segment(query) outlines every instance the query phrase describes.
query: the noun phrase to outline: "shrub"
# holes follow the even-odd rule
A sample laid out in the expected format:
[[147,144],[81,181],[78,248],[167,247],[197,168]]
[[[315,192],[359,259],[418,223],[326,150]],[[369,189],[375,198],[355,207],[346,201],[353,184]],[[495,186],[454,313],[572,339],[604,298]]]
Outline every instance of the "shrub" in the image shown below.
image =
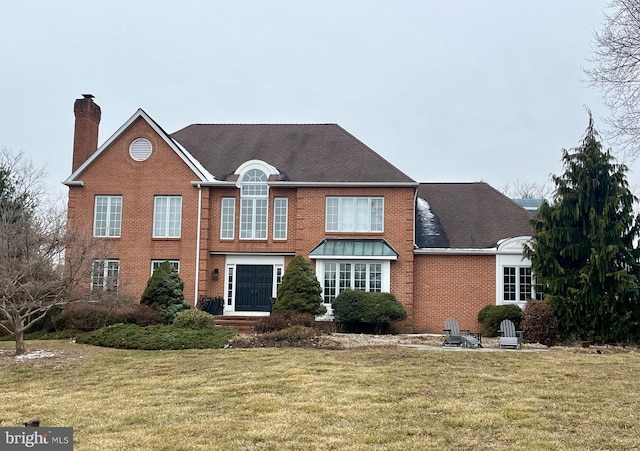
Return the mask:
[[283,276],[282,282],[278,288],[277,298],[273,308],[274,313],[305,313],[316,315],[325,313],[326,309],[323,304],[321,295],[322,291],[321,287],[308,261],[303,257],[298,254],[287,267]]
[[289,327],[279,330],[250,336],[246,335],[240,335],[235,337],[229,341],[230,347],[241,348],[287,347],[318,347],[320,340],[316,332],[313,328],[298,325]]
[[255,322],[254,330],[258,333],[266,333],[280,330],[295,326],[302,326],[312,328],[315,326],[315,318],[312,314],[302,313],[276,313],[269,316],[260,318]]
[[483,334],[488,337],[493,337],[498,336],[498,331],[500,327],[500,323],[505,319],[511,320],[514,324],[517,330],[521,330],[522,312],[521,308],[514,304],[508,304],[506,305],[488,305],[482,308],[478,314],[477,318],[479,323],[483,324]]
[[119,304],[81,303],[67,305],[58,316],[54,319],[55,325],[57,330],[61,330],[72,329],[82,331],[89,331],[98,329],[106,326],[120,323],[131,324],[135,324],[142,326],[164,323],[165,319],[160,313],[145,305],[137,304]]
[[332,306],[335,320],[346,323],[363,323],[372,325],[376,332],[380,333],[385,328],[389,325],[391,321],[402,320],[407,317],[406,311],[402,305],[392,294],[388,293],[367,292],[354,290],[348,290],[340,293],[334,301]]
[[178,328],[197,329],[209,329],[214,327],[214,317],[210,314],[206,312],[198,310],[193,310],[184,310],[178,313],[173,321],[173,325]]
[[224,297],[218,296],[212,297],[204,296],[200,296],[198,303],[198,308],[203,311],[204,311],[213,315],[222,315],[223,313],[225,302]]
[[159,350],[196,349],[219,348],[225,346],[230,339],[236,335],[235,330],[222,328],[210,329],[184,329],[169,325],[155,325],[144,327],[131,324],[117,324],[84,334],[77,337],[77,342],[99,346],[129,349]]
[[533,343],[539,343],[547,346],[551,346],[557,343],[559,339],[559,334],[558,321],[550,305],[547,301],[539,300],[529,300],[523,310],[523,319],[522,324],[524,332],[524,337],[525,341]]
[[147,286],[142,294],[140,303],[148,305],[161,313],[166,318],[168,322],[172,322],[176,315],[181,311],[191,307],[185,302],[183,293],[184,283],[173,266],[167,260],[158,266],[148,281]]

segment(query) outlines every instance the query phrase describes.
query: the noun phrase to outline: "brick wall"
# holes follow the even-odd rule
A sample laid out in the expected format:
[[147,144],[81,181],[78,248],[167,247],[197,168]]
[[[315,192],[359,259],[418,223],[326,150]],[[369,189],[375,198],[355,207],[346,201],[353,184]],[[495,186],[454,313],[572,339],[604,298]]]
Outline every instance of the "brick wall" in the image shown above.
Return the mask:
[[414,332],[431,333],[442,333],[445,319],[451,316],[457,320],[461,328],[468,328],[478,332],[481,328],[477,321],[477,315],[480,309],[488,304],[495,304],[496,294],[495,279],[496,263],[496,257],[491,255],[423,255],[415,255],[414,267],[415,279],[414,310],[415,314],[414,325]]
[[[198,190],[189,183],[197,177],[156,132],[142,119],[138,119],[111,144],[78,178],[84,182],[84,187],[69,187],[69,225],[91,233],[93,228],[94,200],[96,195],[123,195],[121,237],[105,239],[109,246],[108,258],[120,259],[121,291],[126,291],[139,298],[151,274],[151,259],[180,259],[180,273],[185,283],[184,292],[186,301],[194,301]],[[152,239],[154,195],[182,195],[182,223],[180,239]],[[147,139],[153,144],[153,152],[146,161],[139,162],[132,159],[128,152],[130,142],[139,136]],[[200,260],[206,263],[206,255]]]

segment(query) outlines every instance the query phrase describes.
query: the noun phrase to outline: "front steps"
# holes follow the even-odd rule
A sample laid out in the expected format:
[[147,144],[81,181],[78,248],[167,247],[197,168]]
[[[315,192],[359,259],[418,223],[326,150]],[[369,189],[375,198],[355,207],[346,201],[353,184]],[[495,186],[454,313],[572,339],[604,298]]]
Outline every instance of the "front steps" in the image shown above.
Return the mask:
[[237,330],[239,334],[253,334],[256,321],[261,317],[253,316],[229,316],[215,315],[215,327],[226,328],[231,328]]

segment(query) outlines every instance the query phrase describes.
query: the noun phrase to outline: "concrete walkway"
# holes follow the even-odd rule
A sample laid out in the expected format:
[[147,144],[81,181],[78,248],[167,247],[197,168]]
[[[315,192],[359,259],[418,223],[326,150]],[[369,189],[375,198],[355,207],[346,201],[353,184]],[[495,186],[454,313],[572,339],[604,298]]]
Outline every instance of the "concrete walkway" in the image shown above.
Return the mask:
[[438,346],[418,344],[399,344],[398,346],[409,349],[436,351],[453,351],[484,352],[514,352],[521,353],[544,352],[550,351],[549,349],[543,348],[533,348],[511,349],[498,348],[494,347],[472,348],[468,348],[460,346]]

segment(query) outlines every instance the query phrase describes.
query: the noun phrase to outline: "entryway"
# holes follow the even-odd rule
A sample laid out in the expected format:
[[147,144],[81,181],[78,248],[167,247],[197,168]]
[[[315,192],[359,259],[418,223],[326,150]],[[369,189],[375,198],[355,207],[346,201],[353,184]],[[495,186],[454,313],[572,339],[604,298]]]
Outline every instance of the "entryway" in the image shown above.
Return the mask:
[[273,275],[273,265],[236,265],[236,280],[235,311],[247,311],[270,312],[272,307]]

